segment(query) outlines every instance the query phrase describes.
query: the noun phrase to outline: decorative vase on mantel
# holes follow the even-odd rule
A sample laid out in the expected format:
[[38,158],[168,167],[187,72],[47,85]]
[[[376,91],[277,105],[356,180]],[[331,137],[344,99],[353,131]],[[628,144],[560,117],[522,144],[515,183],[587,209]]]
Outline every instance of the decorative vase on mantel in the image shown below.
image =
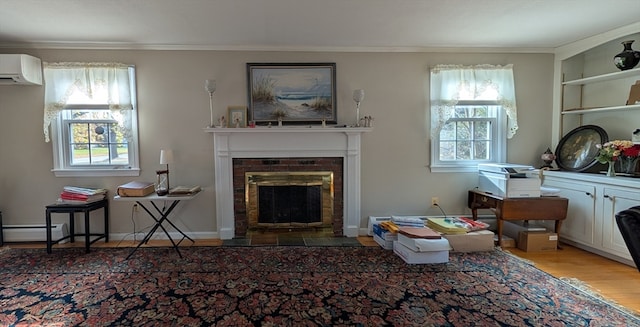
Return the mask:
[[635,51],[630,47],[635,40],[629,40],[627,41],[623,41],[622,44],[624,48],[622,52],[614,56],[614,65],[621,70],[626,70],[634,68],[640,61],[640,51]]
[[608,164],[608,169],[606,175],[606,176],[611,177],[615,177],[616,175],[615,166],[615,162],[613,161],[609,161]]

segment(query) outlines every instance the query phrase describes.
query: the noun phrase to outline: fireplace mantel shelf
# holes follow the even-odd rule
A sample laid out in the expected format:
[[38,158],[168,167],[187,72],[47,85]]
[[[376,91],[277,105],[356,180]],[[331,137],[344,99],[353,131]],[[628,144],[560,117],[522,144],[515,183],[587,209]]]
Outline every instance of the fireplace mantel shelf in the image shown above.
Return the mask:
[[371,127],[337,127],[329,126],[325,127],[315,126],[284,126],[280,127],[276,126],[271,127],[259,126],[261,127],[249,128],[223,128],[217,127],[213,128],[205,126],[204,131],[210,133],[284,133],[303,133],[307,132],[322,133],[334,133],[338,132],[351,133],[358,133],[369,132],[374,129]]

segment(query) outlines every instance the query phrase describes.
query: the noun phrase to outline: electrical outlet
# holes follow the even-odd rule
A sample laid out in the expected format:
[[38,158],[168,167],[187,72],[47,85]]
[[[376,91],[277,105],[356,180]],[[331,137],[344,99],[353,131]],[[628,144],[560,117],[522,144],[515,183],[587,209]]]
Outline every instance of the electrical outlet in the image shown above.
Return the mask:
[[432,197],[431,200],[431,206],[434,207],[438,206],[439,204],[439,198],[437,197]]

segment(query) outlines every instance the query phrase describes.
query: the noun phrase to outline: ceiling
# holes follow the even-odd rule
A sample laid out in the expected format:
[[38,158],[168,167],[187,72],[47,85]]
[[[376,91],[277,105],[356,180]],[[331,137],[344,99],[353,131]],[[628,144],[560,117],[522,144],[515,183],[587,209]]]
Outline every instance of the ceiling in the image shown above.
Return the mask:
[[0,47],[175,49],[265,50],[396,51],[419,51],[436,48],[497,48],[547,52],[559,46],[640,21],[640,0],[106,0],[0,0]]

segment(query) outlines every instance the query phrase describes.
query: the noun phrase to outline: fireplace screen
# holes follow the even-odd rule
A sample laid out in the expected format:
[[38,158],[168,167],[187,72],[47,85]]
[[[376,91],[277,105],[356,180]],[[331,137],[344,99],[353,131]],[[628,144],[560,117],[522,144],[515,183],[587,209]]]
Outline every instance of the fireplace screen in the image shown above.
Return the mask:
[[333,210],[333,172],[312,171],[310,172],[246,172],[245,177],[246,206],[249,223],[249,228],[256,227],[307,227],[330,226],[332,222]]

